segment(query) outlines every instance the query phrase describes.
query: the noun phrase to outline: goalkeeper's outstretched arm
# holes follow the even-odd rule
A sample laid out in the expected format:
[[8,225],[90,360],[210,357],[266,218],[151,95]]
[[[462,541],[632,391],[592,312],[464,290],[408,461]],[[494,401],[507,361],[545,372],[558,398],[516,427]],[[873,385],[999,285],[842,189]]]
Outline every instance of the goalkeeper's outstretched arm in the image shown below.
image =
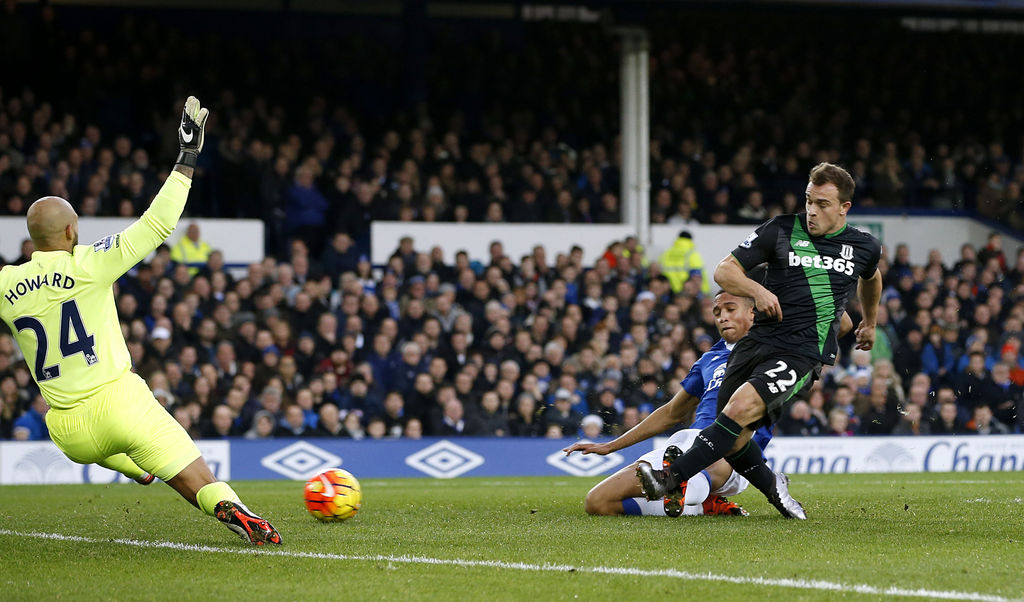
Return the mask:
[[113,282],[150,253],[172,233],[184,209],[198,156],[203,148],[205,123],[209,113],[195,97],[190,96],[186,102],[177,132],[180,149],[174,168],[149,207],[139,219],[119,234],[110,236],[101,247],[106,252],[88,253],[83,266],[98,279]]

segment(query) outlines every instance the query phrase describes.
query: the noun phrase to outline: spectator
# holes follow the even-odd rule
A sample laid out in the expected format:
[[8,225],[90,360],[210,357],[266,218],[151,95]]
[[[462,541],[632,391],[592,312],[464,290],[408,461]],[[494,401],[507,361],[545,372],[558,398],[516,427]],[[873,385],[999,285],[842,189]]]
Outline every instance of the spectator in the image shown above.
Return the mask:
[[386,388],[390,388],[394,372],[400,359],[398,354],[393,351],[391,339],[386,334],[378,333],[373,338],[373,344],[372,349],[365,358],[371,367],[376,381]]
[[557,424],[549,424],[546,429],[544,435],[545,439],[560,439],[566,436],[561,426]]
[[947,401],[939,405],[938,412],[932,421],[930,431],[932,435],[956,435],[967,434],[970,432],[959,419],[956,403],[953,401]]
[[393,388],[403,394],[403,396],[408,395],[413,391],[417,374],[422,372],[426,372],[426,367],[423,363],[422,358],[422,351],[420,347],[417,343],[411,341],[402,345],[400,362],[396,365],[392,382]]
[[313,391],[309,388],[301,388],[296,392],[293,404],[300,408],[303,414],[303,420],[305,425],[311,429],[315,429],[318,421],[318,414],[314,408],[315,400]]
[[897,345],[893,355],[893,361],[896,372],[901,378],[907,378],[922,371],[923,367],[923,361],[924,337],[920,329],[915,326],[908,329],[902,341]]
[[223,439],[231,437],[241,436],[243,433],[239,427],[235,425],[234,421],[236,417],[234,412],[229,405],[219,405],[214,408],[211,419],[206,426],[201,432],[201,437],[205,439]]
[[172,346],[171,332],[166,326],[157,326],[152,331],[150,338],[150,343],[145,353],[145,358],[142,363],[138,366],[138,372],[145,377],[156,371],[160,370],[169,360],[174,360],[177,356]]
[[447,401],[443,407],[443,411],[441,419],[433,431],[439,436],[468,436],[478,434],[475,427],[471,424],[468,424],[464,418],[464,409],[461,401],[453,397]]
[[542,422],[545,433],[549,432],[552,426],[557,426],[561,428],[561,432],[563,437],[575,436],[579,429],[582,418],[580,414],[572,409],[572,396],[565,391],[566,394],[560,395],[556,395],[554,400],[553,405],[547,407],[543,414]]
[[261,409],[260,403],[250,396],[249,382],[244,375],[239,375],[236,379],[236,384],[227,392],[224,403],[230,410],[233,417],[231,430],[238,435],[244,435],[252,425],[252,421],[256,412]]
[[853,379],[857,386],[858,392],[867,394],[872,378],[874,367],[871,361],[872,357],[870,351],[855,349],[851,353],[851,364],[848,369],[847,372]]
[[602,430],[602,434],[607,435],[611,435],[615,426],[621,422],[621,414],[624,407],[622,400],[617,397],[613,388],[602,388],[597,395],[598,402],[597,406],[596,414],[601,417],[604,423]]
[[992,409],[986,404],[979,404],[974,407],[973,416],[971,420],[965,425],[966,430],[979,435],[1006,434],[1010,433],[1010,429],[999,421],[994,419]]
[[788,415],[779,421],[778,430],[778,435],[797,436],[811,436],[821,434],[825,425],[819,422],[818,417],[812,414],[810,406],[806,401],[801,400],[797,400],[790,406]]
[[321,437],[340,437],[345,436],[344,427],[341,421],[341,416],[338,407],[332,403],[323,403],[318,413],[318,422],[315,431],[314,436]]
[[854,436],[854,431],[851,427],[849,414],[842,408],[834,408],[829,412],[828,419],[828,435],[839,436]]
[[276,429],[277,422],[281,415],[281,411],[283,402],[281,389],[276,386],[268,384],[260,393],[260,405],[263,410],[270,412],[274,420],[274,426]]
[[622,413],[622,420],[617,429],[616,435],[626,432],[638,424],[642,419],[639,409],[635,407],[625,407]]
[[403,432],[403,437],[407,439],[416,440],[421,439],[423,434],[422,422],[417,418],[410,418],[406,423]]
[[337,282],[341,274],[345,272],[354,272],[358,269],[359,257],[351,237],[347,232],[336,232],[331,239],[330,245],[326,247],[321,257],[321,265],[324,271],[330,278],[332,282]]
[[641,377],[641,384],[639,389],[634,390],[628,403],[639,408],[644,412],[649,413],[664,403],[665,399],[664,392],[660,387],[656,376],[652,374],[646,374]]
[[342,410],[349,413],[354,412],[360,415],[376,415],[379,411],[381,402],[377,391],[371,389],[370,384],[367,380],[364,374],[355,374],[349,382],[349,389],[347,393],[342,396],[340,406]]
[[1015,420],[1024,410],[1024,388],[1012,382],[1010,378],[1010,366],[1003,362],[999,362],[993,367],[991,375],[991,392],[990,403],[995,419],[1008,426],[1013,426]]
[[679,234],[672,246],[661,255],[659,261],[663,274],[668,277],[673,294],[683,291],[683,284],[691,277],[697,275],[702,276],[701,292],[706,295],[710,293],[710,286],[704,273],[704,262],[692,239],[692,235],[689,231],[683,230]]
[[366,434],[369,439],[378,440],[383,439],[387,434],[387,429],[384,421],[379,417],[375,417],[369,421],[366,427]]
[[581,436],[588,439],[594,439],[601,436],[604,426],[604,422],[600,416],[593,414],[589,414],[581,420]]
[[506,409],[501,406],[498,393],[494,391],[488,391],[481,396],[480,408],[475,419],[476,424],[473,429],[474,433],[479,436],[490,436],[503,437],[509,435],[510,429]]
[[954,327],[944,328],[933,326],[922,351],[922,368],[931,378],[948,382],[953,375],[957,355],[954,343],[957,339],[959,334],[958,329]]
[[964,371],[957,374],[955,381],[955,391],[963,410],[967,413],[971,413],[976,406],[983,403],[987,404],[987,400],[991,399],[994,394],[994,383],[989,377],[985,368],[986,357],[984,353],[979,351],[970,352],[969,362]]
[[245,434],[245,439],[263,439],[272,438],[276,426],[276,420],[273,413],[267,410],[261,410],[256,412],[253,418],[253,425]]
[[915,404],[911,404],[906,407],[906,411],[901,416],[899,421],[892,430],[892,434],[897,435],[907,435],[914,436],[930,434],[930,424],[923,420],[923,414],[921,406]]
[[844,383],[840,383],[835,389],[831,400],[833,409],[839,409],[845,412],[850,420],[850,424],[855,427],[859,425],[859,421],[856,417],[856,413],[854,405],[855,394],[852,388],[848,385]]
[[754,225],[758,225],[767,220],[767,211],[764,205],[763,196],[760,190],[751,190],[748,194],[745,202],[739,209],[737,213],[740,223]]
[[185,404],[174,405],[169,408],[174,418],[188,434],[192,438],[197,440],[200,436],[200,432],[198,424],[199,414],[198,404],[193,402]]
[[171,249],[171,261],[188,266],[188,275],[193,276],[198,274],[201,267],[205,266],[212,252],[211,246],[205,241],[200,238],[199,224],[193,221],[187,226],[185,234]]
[[510,432],[512,436],[519,437],[539,437],[541,425],[538,419],[538,411],[536,405],[536,398],[532,395],[528,393],[523,393],[517,398],[516,407],[516,411],[510,422]]
[[14,439],[19,440],[27,440],[36,441],[49,439],[49,433],[45,421],[45,415],[50,408],[40,394],[36,394],[28,410],[19,417],[13,421],[13,427],[12,431]]
[[326,198],[314,185],[314,175],[312,169],[307,165],[301,165],[295,171],[295,178],[292,186],[288,188],[286,195],[286,206],[287,226],[289,235],[307,241],[311,250],[315,253],[319,252],[322,242],[322,227],[329,204]]
[[350,438],[356,441],[366,438],[366,433],[362,425],[359,412],[353,411],[349,411],[345,416],[343,420],[344,429],[343,436]]
[[859,416],[861,434],[890,434],[899,419],[894,400],[890,399],[888,388],[883,380],[877,379],[872,381],[868,398],[868,409]]
[[306,418],[302,408],[296,404],[291,404],[286,407],[284,413],[284,419],[279,423],[274,432],[274,437],[293,437],[302,438],[315,436],[314,430],[306,424]]
[[[401,436],[404,429],[404,425],[406,421],[405,404],[401,395],[396,391],[391,391],[385,396],[383,409],[383,413],[380,417],[384,423],[385,428],[388,437],[397,438]],[[421,380],[417,378],[417,384]]]
[[1001,272],[1005,273],[1007,269],[1007,262],[1003,250],[1003,242],[1002,235],[998,232],[993,231],[988,235],[987,244],[977,253],[978,262],[982,265],[987,264],[990,259],[995,259]]
[[826,429],[828,424],[828,419],[825,410],[825,394],[822,388],[816,387],[811,390],[807,400],[809,412],[813,420],[817,423],[819,431],[817,434],[824,434],[824,429]]
[[9,263],[12,265],[20,265],[26,263],[31,260],[32,253],[36,250],[31,239],[23,239],[20,246],[20,255]]

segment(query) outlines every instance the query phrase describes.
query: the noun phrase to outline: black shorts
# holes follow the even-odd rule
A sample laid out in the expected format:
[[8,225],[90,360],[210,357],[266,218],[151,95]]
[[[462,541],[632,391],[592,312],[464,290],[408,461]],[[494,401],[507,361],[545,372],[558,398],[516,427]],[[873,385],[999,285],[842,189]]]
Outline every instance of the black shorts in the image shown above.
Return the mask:
[[738,388],[748,382],[755,388],[767,407],[763,420],[747,426],[752,430],[777,422],[786,406],[802,392],[806,392],[820,374],[822,364],[818,360],[745,337],[735,345],[730,355],[718,396],[718,412],[722,410]]

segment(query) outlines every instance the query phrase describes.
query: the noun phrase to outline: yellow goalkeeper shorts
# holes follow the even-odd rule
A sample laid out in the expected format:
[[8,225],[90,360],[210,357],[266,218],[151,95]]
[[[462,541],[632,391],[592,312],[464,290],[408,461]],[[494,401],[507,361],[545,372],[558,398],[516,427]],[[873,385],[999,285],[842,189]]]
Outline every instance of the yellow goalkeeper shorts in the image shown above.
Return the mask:
[[45,419],[52,440],[71,460],[83,464],[93,463],[123,452],[139,467],[165,481],[169,480],[200,456],[200,451],[185,430],[156,400],[143,379],[136,374],[129,372],[73,408],[65,410],[52,409],[47,412]]

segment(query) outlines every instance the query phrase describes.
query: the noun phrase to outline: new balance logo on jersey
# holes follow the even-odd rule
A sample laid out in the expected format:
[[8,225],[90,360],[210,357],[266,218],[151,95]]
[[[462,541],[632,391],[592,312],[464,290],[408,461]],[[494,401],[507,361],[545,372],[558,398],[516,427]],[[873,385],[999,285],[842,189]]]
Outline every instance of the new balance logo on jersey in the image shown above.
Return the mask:
[[799,240],[794,243],[793,247],[804,248],[809,247],[811,243],[810,242],[809,240]]
[[831,270],[851,276],[853,275],[855,265],[853,261],[841,258],[835,258],[827,256],[823,257],[818,255],[800,255],[791,251],[788,256],[788,262],[790,266],[808,268],[813,267],[818,269]]

